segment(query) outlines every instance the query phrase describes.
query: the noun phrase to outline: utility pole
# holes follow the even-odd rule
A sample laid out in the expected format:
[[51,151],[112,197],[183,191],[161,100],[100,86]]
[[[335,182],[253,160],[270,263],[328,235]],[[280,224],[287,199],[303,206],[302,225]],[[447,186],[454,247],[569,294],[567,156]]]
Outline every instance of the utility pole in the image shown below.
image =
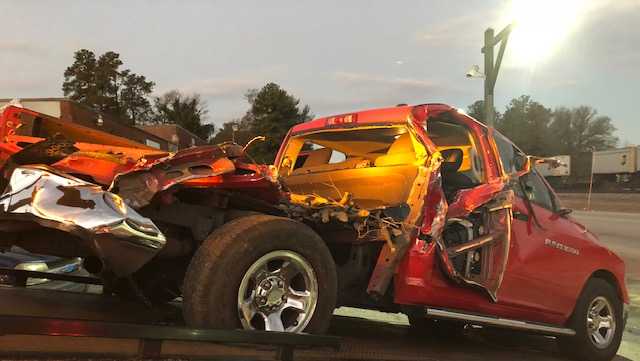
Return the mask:
[[[484,100],[486,123],[488,127],[493,127],[495,122],[494,94],[495,84],[509,36],[512,30],[513,24],[506,26],[497,36],[494,36],[494,29],[489,28],[485,31],[484,38],[484,46],[481,51],[484,55]],[[500,43],[497,59],[494,56],[494,47]]]

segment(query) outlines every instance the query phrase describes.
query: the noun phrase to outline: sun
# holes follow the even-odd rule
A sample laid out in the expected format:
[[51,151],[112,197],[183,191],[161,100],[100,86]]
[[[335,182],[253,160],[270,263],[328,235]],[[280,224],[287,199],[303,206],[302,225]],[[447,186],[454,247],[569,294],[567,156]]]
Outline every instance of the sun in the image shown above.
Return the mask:
[[520,66],[534,65],[546,59],[557,51],[559,47],[575,29],[584,11],[584,1],[578,0],[513,0],[507,16],[509,22],[513,22],[515,26],[509,40],[508,58],[513,65]]

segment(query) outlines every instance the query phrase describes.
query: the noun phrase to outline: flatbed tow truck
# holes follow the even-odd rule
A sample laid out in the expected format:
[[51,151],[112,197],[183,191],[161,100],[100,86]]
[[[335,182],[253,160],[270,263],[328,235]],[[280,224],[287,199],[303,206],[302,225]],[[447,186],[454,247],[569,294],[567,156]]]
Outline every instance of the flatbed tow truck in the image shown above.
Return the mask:
[[185,327],[180,315],[179,304],[172,304],[162,308],[149,308],[137,302],[127,302],[118,297],[96,294],[26,288],[28,277],[86,283],[100,287],[100,279],[0,268],[0,275],[11,275],[15,277],[17,287],[0,287],[0,359],[48,359],[52,358],[95,359],[196,359],[219,360],[343,360],[410,361],[417,360],[440,361],[502,361],[520,359],[535,361],[565,360],[554,356],[554,341],[546,337],[513,332],[503,333],[494,329],[469,328],[462,338],[445,338],[434,335],[410,337],[409,327],[357,318],[334,316],[329,336],[241,330],[205,330]]
[[[386,330],[378,329],[377,341],[366,340],[355,345],[370,344],[364,355],[305,355],[304,359],[435,359],[476,360],[523,359],[510,354],[506,358],[488,356],[486,347],[454,353],[455,358],[434,354],[427,344],[441,350],[446,341],[461,343],[465,332],[478,325],[511,329],[493,345],[501,348],[516,329],[556,338],[559,350],[579,360],[610,361],[621,343],[629,302],[622,259],[604,247],[557,202],[554,193],[531,166],[540,159],[526,155],[504,136],[443,103],[377,109],[321,118],[292,127],[271,166],[254,163],[246,149],[252,144],[223,143],[164,153],[127,140],[21,108],[8,106],[0,119],[0,156],[3,195],[0,199],[0,249],[18,246],[34,253],[84,258],[83,266],[90,274],[98,276],[108,303],[112,296],[138,301],[139,307],[159,312],[179,298],[182,317],[156,319],[141,325],[126,319],[117,325],[111,315],[121,313],[124,305],[98,306],[108,315],[98,320],[71,314],[69,323],[54,315],[66,304],[50,305],[62,295],[47,296],[45,309],[57,319],[11,318],[0,329],[5,333],[54,337],[95,336],[136,340],[138,356],[191,357],[166,347],[167,342],[199,342],[191,350],[203,351],[202,341],[271,347],[280,360],[291,360],[300,347],[336,347],[341,341],[305,334],[341,333],[344,327],[334,327],[334,309],[344,307],[404,314],[418,340],[410,349],[406,329],[387,341]],[[4,307],[20,315],[28,296],[24,294]],[[13,273],[19,279],[49,277],[40,273]],[[435,341],[439,329],[453,331],[457,334]],[[69,310],[83,312],[97,306],[79,304]],[[245,329],[251,332],[204,331]]]

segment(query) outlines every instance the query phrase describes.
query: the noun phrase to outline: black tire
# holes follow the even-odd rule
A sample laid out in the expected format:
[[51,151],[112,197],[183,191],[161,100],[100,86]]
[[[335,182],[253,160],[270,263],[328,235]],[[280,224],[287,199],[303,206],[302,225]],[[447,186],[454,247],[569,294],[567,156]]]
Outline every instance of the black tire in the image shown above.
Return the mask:
[[337,279],[334,261],[325,243],[312,229],[302,223],[286,218],[264,215],[247,215],[233,220],[216,229],[203,243],[197,251],[188,267],[183,286],[183,314],[188,325],[194,327],[233,329],[242,328],[238,307],[238,294],[240,285],[245,274],[256,261],[268,253],[281,250],[294,252],[304,258],[311,266],[317,279],[318,293],[317,302],[309,322],[303,331],[309,333],[324,333],[329,326],[336,301],[337,287]]
[[[576,360],[585,361],[607,361],[612,359],[616,354],[619,347],[624,329],[623,310],[623,304],[614,286],[602,279],[596,278],[592,278],[586,285],[576,305],[573,313],[568,323],[568,327],[576,331],[576,335],[571,337],[558,337],[558,345],[561,352],[566,355]],[[599,298],[603,298],[607,300],[612,308],[615,325],[610,343],[606,347],[602,348],[597,347],[587,327],[587,317],[590,305]]]

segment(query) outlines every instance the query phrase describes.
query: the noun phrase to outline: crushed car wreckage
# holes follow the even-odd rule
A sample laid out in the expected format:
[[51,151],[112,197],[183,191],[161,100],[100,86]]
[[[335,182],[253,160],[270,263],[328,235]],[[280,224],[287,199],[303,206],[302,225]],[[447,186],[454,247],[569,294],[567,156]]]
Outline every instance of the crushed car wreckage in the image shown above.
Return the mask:
[[[85,258],[85,268],[104,279],[105,292],[136,298],[150,305],[182,297],[184,318],[191,326],[315,332],[325,332],[335,306],[352,306],[407,313],[413,325],[424,321],[424,307],[439,307],[495,317],[522,320],[519,327],[527,330],[528,323],[556,325],[544,329],[553,334],[571,334],[565,325],[585,283],[601,266],[602,260],[586,260],[575,270],[573,283],[564,282],[563,301],[553,302],[522,290],[517,282],[534,288],[539,286],[522,278],[530,272],[519,266],[529,261],[528,246],[522,244],[543,221],[536,213],[531,188],[522,180],[532,174],[532,160],[500,134],[452,108],[441,104],[394,107],[321,118],[295,126],[289,131],[272,166],[257,165],[246,155],[247,148],[231,143],[199,147],[168,153],[25,109],[8,106],[1,116],[0,143],[3,189],[0,198],[0,247],[19,246],[34,252]],[[582,247],[604,259],[612,279],[623,280],[624,265],[587,239]],[[624,286],[620,287],[620,299],[629,302]],[[513,223],[526,218],[526,226]]]

